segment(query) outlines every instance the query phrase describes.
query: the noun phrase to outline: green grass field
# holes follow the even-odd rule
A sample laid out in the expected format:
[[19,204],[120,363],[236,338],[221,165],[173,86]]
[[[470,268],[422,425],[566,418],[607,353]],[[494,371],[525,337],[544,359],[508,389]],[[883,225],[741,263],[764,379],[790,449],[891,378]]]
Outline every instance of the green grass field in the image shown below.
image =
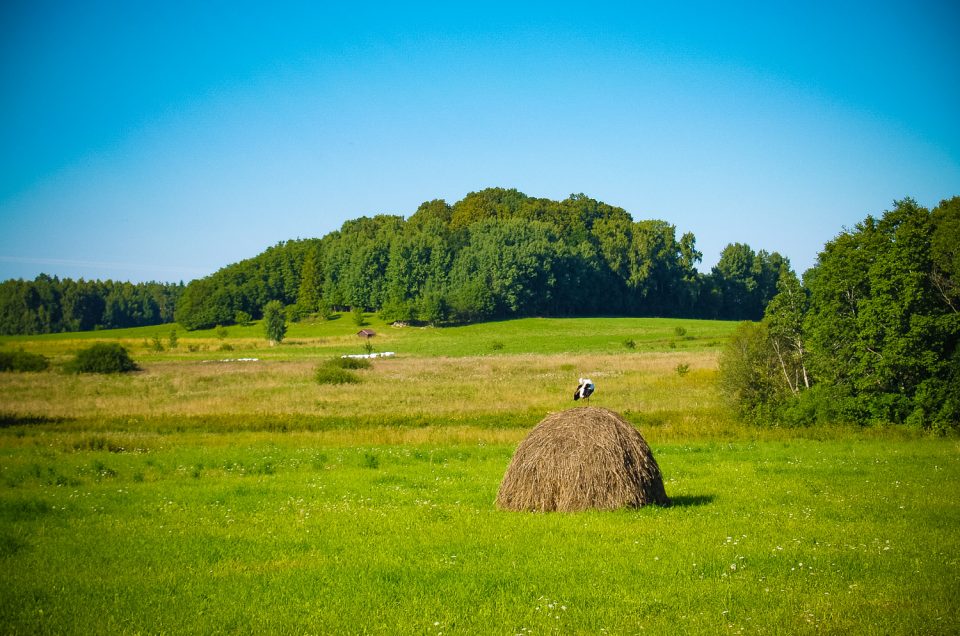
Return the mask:
[[[143,343],[172,327],[122,333],[143,371],[120,377],[69,376],[56,370],[88,337],[3,338],[0,346],[42,352],[54,359],[53,371],[0,375],[0,627],[4,633],[264,633],[492,634],[783,633],[951,634],[960,630],[960,446],[956,438],[934,439],[903,429],[753,429],[733,422],[714,389],[716,353],[734,326],[728,323],[623,319],[527,320],[452,329],[396,329],[374,323],[376,349],[397,351],[396,358],[377,360],[356,385],[318,385],[313,369],[334,354],[361,350],[347,316],[335,322],[292,325],[288,344],[269,348],[253,327],[235,329],[222,341],[211,333],[183,334],[175,351],[155,352]],[[593,403],[624,413],[645,434],[660,464],[674,506],[607,513],[533,514],[497,511],[493,499],[516,444],[545,414],[574,405],[570,399],[578,374],[590,374],[599,386]],[[247,355],[261,360],[248,363],[203,362]]]

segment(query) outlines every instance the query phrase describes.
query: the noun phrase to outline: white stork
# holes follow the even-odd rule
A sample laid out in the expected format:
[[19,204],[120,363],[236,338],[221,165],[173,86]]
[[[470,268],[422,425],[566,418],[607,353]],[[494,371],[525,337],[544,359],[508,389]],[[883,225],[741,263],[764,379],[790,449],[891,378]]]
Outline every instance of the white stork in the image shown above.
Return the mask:
[[589,397],[593,394],[595,387],[591,379],[579,378],[578,386],[574,394],[573,398],[575,401],[583,398],[589,401]]

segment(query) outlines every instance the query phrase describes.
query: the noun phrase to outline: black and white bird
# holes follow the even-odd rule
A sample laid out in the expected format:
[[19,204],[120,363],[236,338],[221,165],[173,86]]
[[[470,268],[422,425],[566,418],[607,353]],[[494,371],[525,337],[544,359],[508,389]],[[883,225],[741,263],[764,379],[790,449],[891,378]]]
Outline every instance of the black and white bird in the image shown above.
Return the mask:
[[579,378],[579,383],[573,397],[575,401],[581,398],[588,400],[595,390],[595,386],[591,380],[586,378]]

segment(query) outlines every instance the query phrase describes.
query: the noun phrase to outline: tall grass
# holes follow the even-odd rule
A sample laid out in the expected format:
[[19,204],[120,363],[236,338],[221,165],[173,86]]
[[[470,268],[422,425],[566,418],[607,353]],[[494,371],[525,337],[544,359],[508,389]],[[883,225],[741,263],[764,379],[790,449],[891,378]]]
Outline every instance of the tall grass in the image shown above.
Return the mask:
[[[171,362],[141,363],[143,371],[123,377],[86,377],[52,373],[7,375],[0,378],[0,402],[8,413],[49,418],[99,420],[169,417],[209,418],[265,416],[308,422],[319,419],[382,423],[415,421],[420,425],[440,426],[479,423],[506,426],[532,426],[547,413],[572,406],[572,394],[578,377],[590,376],[598,386],[592,402],[632,415],[643,425],[705,432],[730,423],[712,384],[716,357],[711,352],[628,355],[511,355],[464,358],[422,358],[402,357],[373,360],[372,368],[361,371],[363,383],[340,385],[334,391],[316,382],[317,362],[309,361],[262,360],[254,362]],[[678,363],[688,364],[691,372],[680,377],[674,369]]]

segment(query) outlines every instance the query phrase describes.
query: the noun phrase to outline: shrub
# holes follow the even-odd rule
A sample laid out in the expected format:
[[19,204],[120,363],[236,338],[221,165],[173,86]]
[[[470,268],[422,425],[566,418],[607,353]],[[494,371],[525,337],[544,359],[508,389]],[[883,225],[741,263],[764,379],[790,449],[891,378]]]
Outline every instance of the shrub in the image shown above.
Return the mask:
[[318,304],[317,314],[320,319],[325,320],[333,320],[334,314],[332,307],[325,300],[321,299]]
[[292,304],[284,307],[284,312],[287,322],[296,323],[309,316],[309,312],[306,308],[299,304]]
[[690,369],[689,364],[683,363],[679,363],[675,368],[676,373],[681,377],[687,374]]
[[679,337],[681,337],[685,336],[687,332],[685,328],[681,326],[677,326],[674,330],[674,334]]
[[351,311],[352,320],[356,326],[363,326],[367,324],[367,322],[364,313],[363,308],[359,306],[354,306]]
[[21,350],[14,352],[0,352],[0,371],[31,372],[36,372],[46,370],[49,366],[49,360],[44,356],[39,354],[29,353]]
[[86,349],[79,351],[74,359],[65,366],[66,370],[75,373],[119,373],[133,371],[138,369],[125,348],[117,343],[98,343]]
[[360,370],[363,369],[370,369],[372,366],[371,362],[367,359],[359,358],[336,358],[327,363],[331,366],[338,367],[344,369]]
[[327,364],[318,367],[315,373],[315,379],[318,384],[344,384],[359,383],[361,380],[357,375],[346,369]]
[[318,367],[315,374],[316,381],[321,384],[342,384],[357,383],[361,382],[361,378],[350,371],[355,370],[359,370],[368,369],[372,366],[369,360],[361,358],[334,358],[327,361]]
[[624,346],[628,349],[632,350],[636,348],[636,342],[632,339],[628,339],[623,342]]

